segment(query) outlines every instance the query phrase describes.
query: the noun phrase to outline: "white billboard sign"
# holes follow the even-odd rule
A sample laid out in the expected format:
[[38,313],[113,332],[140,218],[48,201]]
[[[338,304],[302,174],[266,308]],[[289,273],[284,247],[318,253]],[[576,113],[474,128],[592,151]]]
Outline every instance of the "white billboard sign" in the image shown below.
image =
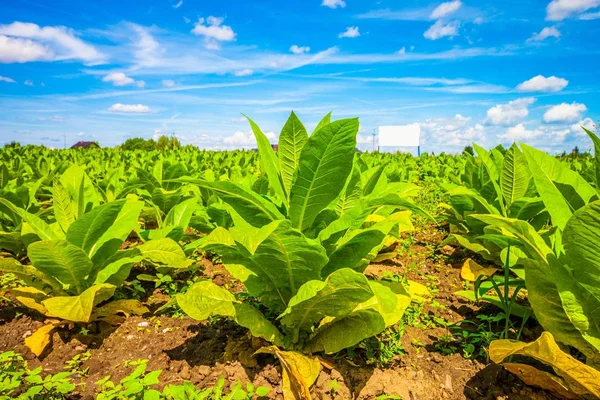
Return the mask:
[[420,124],[410,124],[412,125],[396,126],[379,126],[379,146],[384,147],[407,147],[412,146],[416,147],[420,146]]

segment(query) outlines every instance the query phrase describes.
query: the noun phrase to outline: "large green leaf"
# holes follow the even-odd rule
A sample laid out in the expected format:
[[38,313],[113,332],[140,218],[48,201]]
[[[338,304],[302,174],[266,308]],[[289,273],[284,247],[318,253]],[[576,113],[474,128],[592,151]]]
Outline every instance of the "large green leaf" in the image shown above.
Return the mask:
[[284,185],[285,191],[289,194],[291,190],[294,173],[299,163],[300,156],[302,149],[308,140],[308,134],[304,126],[293,111],[283,128],[279,137],[278,153],[281,169],[281,174]]
[[183,250],[178,243],[169,238],[164,238],[162,239],[152,240],[134,248],[141,253],[141,255],[144,259],[163,266],[171,268],[186,268],[192,264],[192,260],[187,258]]
[[140,263],[144,258],[138,248],[131,249],[117,252],[114,256],[110,257],[98,270],[97,274],[94,277],[93,273],[88,279],[95,284],[108,283],[120,287],[128,277],[134,263]]
[[595,183],[597,192],[600,194],[600,138],[594,133],[590,131],[585,128],[582,129],[588,134],[594,145],[594,157]]
[[1,197],[0,198],[0,203],[8,209],[18,215],[26,222],[37,237],[41,240],[54,240],[63,238],[62,233],[60,234],[56,231],[47,223],[35,214],[32,214],[18,207],[9,201]]
[[82,293],[86,288],[85,280],[92,271],[93,266],[92,262],[88,257],[85,252],[78,247],[64,240],[47,240],[33,243],[28,247],[28,256],[34,267],[48,276],[56,279],[68,287],[70,292],[77,294]]
[[326,126],[331,123],[331,112],[330,112],[322,118],[315,128],[313,132],[313,134],[322,128]]
[[600,300],[600,201],[595,201],[577,211],[567,223],[563,236],[563,242],[565,250],[564,260],[569,266],[575,279],[589,292]]
[[77,217],[78,213],[77,205],[71,198],[68,191],[64,188],[60,182],[55,181],[53,187],[53,209],[55,218],[62,230],[66,233],[70,225],[74,222]]
[[[556,282],[566,276],[557,274],[561,272],[553,259],[554,253],[532,226],[523,221],[495,216],[474,216],[474,217],[492,225],[500,227],[504,233],[520,239],[529,255],[530,259],[520,260],[525,269],[526,283],[528,294],[528,299],[534,311],[536,318],[542,327],[553,334],[558,341],[573,346],[589,357],[593,357],[598,352],[582,335],[572,322],[564,307],[562,297]],[[566,286],[568,282],[564,282]]]
[[302,151],[296,178],[291,190],[289,215],[295,228],[303,230],[310,228],[318,214],[340,195],[352,170],[358,124],[358,119],[347,119],[334,122],[320,129],[311,136]]
[[374,336],[383,331],[386,327],[385,319],[377,310],[370,308],[366,308],[352,313],[344,318],[331,322],[317,330],[307,346],[307,350],[314,352],[324,352],[328,354],[335,353],[344,349],[355,345],[367,338]]
[[270,185],[282,202],[286,205],[288,204],[288,198],[280,168],[279,160],[272,147],[268,139],[254,121],[247,117],[250,124],[258,145],[259,155],[263,167],[268,176]]
[[92,260],[95,266],[99,266],[117,251],[131,232],[138,227],[138,218],[144,202],[129,199],[110,202],[97,207],[72,223],[67,232],[67,241],[81,248]]
[[387,208],[394,210],[398,209],[401,210],[408,210],[421,215],[428,219],[432,222],[436,222],[435,218],[419,206],[409,200],[405,199],[398,194],[394,193],[388,193],[388,194],[378,197],[370,199],[364,201],[362,206],[364,210],[373,213],[377,212],[378,209]]
[[42,301],[42,305],[47,309],[47,316],[60,318],[65,320],[84,323],[89,322],[95,306],[109,299],[113,294],[116,288],[115,286],[108,284],[101,284],[92,286],[77,296],[59,296],[50,298]]
[[544,152],[521,143],[526,159],[536,185],[536,187],[552,219],[552,224],[562,230],[565,228],[567,222],[574,212],[589,202],[596,194],[595,189],[576,172],[571,170],[568,166],[557,159]]
[[496,164],[492,158],[489,152],[474,143],[473,146],[477,153],[484,169],[490,181],[480,183],[484,184],[480,192],[485,193],[486,184],[490,184],[493,189],[495,194],[495,197],[496,198],[484,195],[490,202],[497,200],[499,204],[501,211],[505,209],[503,194],[498,183],[500,173]]
[[373,297],[373,293],[365,276],[361,273],[346,268],[337,270],[331,274],[323,281],[318,280],[306,282],[290,300],[287,309],[279,316],[282,324],[294,329],[303,330],[308,330],[315,324],[325,317],[341,318],[349,314],[361,303]]
[[[248,291],[252,296],[259,297],[266,306],[281,312],[285,309],[290,298],[294,296],[299,288],[308,281],[320,279],[320,273],[327,260],[324,248],[315,241],[307,238],[297,231],[292,229],[287,219],[277,224],[276,229],[257,245],[253,253],[241,243],[248,240],[239,237],[246,234],[238,230],[233,230],[230,234],[223,230],[214,230],[202,248],[206,250],[212,250],[221,256],[226,267],[236,278],[243,281]],[[240,270],[239,265],[245,267]]]
[[210,189],[216,192],[219,198],[229,205],[247,222],[253,226],[260,227],[268,224],[276,220],[283,219],[283,215],[279,212],[276,206],[255,193],[245,189],[241,186],[230,182],[209,182],[201,180],[182,178],[181,181],[195,184],[202,188]]
[[516,144],[513,144],[507,152],[505,156],[500,178],[500,187],[507,207],[509,207],[516,201],[524,197],[527,192],[531,175],[528,168],[526,160]]
[[558,277],[557,282],[566,311],[573,323],[590,343],[600,351],[600,201],[596,201],[578,210],[568,222],[563,235],[564,255],[560,261],[566,265],[567,269],[557,264],[555,268],[563,272],[563,276]]
[[71,164],[60,177],[60,181],[62,185],[69,194],[73,201],[77,206],[77,217],[79,218],[85,213],[89,203],[95,204],[98,200],[98,194],[92,182],[82,167],[76,164]]
[[337,270],[343,268],[349,268],[362,273],[369,262],[376,254],[371,254],[381,246],[393,227],[397,225],[412,225],[409,218],[410,212],[404,211],[398,212],[366,229],[362,229],[349,231],[336,243],[337,247],[329,256],[329,260],[321,272],[322,276],[325,277]]
[[354,165],[350,179],[349,179],[345,188],[337,203],[336,210],[342,216],[350,210],[355,207],[360,205],[360,201],[362,193],[361,177],[360,168],[356,165]]
[[262,338],[279,346],[283,346],[283,336],[275,326],[257,309],[249,305],[238,302],[232,294],[226,289],[220,287],[209,281],[202,281],[192,285],[186,293],[177,295],[176,299],[178,304],[186,314],[195,319],[201,321],[208,319],[212,315],[217,315],[231,317],[240,325],[249,329],[253,336]]

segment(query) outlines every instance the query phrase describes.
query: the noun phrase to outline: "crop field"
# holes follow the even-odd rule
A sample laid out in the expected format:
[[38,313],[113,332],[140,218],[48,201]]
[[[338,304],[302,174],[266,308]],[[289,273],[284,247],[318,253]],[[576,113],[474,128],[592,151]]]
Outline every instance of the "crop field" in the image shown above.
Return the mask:
[[600,399],[600,139],[587,129],[596,151],[555,156],[524,144],[485,149],[474,144],[459,155],[357,152],[358,119],[333,120],[329,114],[309,133],[293,112],[281,130],[276,151],[256,123],[249,120],[259,150],[219,152],[168,143],[160,150],[128,150],[121,148],[54,150],[38,146],[6,145],[0,151],[0,399],[368,399]]

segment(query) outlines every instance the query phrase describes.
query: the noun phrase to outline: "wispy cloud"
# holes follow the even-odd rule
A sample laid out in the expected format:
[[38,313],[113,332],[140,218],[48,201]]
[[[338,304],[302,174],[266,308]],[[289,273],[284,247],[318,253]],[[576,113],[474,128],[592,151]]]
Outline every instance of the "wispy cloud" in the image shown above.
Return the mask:
[[359,28],[356,26],[350,26],[352,27],[347,27],[345,31],[340,33],[337,38],[355,38],[360,36]]
[[76,36],[74,31],[64,26],[49,26],[41,27],[33,23],[15,22],[7,25],[0,25],[0,63],[20,63],[36,61],[58,61],[79,60],[89,65],[94,65],[104,62],[106,57],[92,45],[85,42]]

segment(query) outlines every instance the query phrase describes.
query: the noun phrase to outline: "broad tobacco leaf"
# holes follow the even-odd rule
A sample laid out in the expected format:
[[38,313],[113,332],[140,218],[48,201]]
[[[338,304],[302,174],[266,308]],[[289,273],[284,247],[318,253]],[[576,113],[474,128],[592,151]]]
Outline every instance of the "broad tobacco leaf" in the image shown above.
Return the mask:
[[302,231],[310,228],[318,214],[337,198],[345,186],[352,169],[358,129],[358,119],[347,119],[334,122],[321,128],[310,137],[302,150],[296,175],[291,189],[289,215],[294,227]]
[[138,218],[144,203],[135,199],[119,200],[104,204],[95,208],[72,223],[66,233],[67,241],[82,249],[91,260],[95,266],[99,266],[117,251],[130,233],[138,227]]
[[76,294],[80,294],[87,288],[86,283],[87,276],[92,272],[93,266],[92,262],[81,248],[64,240],[46,240],[33,243],[28,247],[28,256],[35,268],[46,275],[54,278],[67,287],[69,292]]
[[52,297],[42,301],[42,305],[46,308],[48,316],[55,317],[69,321],[86,323],[90,322],[93,310],[96,305],[111,298],[116,288],[116,287],[109,284],[102,284],[92,286],[77,296],[60,296]]
[[283,336],[275,326],[257,309],[249,305],[237,301],[231,292],[212,283],[212,281],[202,281],[192,285],[186,293],[177,295],[176,299],[178,304],[184,312],[194,319],[201,321],[208,319],[212,315],[218,315],[232,318],[240,325],[249,329],[253,336],[260,337],[279,346],[283,346]]
[[318,377],[321,369],[320,363],[316,358],[306,356],[298,352],[290,351],[283,351],[274,346],[260,348],[255,354],[265,353],[275,355],[281,362],[283,379],[282,385],[284,400],[311,400],[310,389]]
[[[249,249],[241,243],[249,244],[248,235],[241,230],[233,230],[229,232],[217,228],[208,237],[202,249],[214,251],[221,256],[226,267],[236,278],[242,280],[251,295],[257,297],[268,307],[280,312],[286,308],[289,301],[303,284],[311,280],[319,280],[321,269],[327,261],[325,250],[314,240],[308,239],[299,232],[291,228],[290,220],[283,220],[275,225],[275,229],[259,244],[254,243]],[[243,265],[243,269],[236,267],[230,268],[230,265]]]
[[509,340],[496,340],[491,343],[489,353],[491,360],[497,363],[501,363],[505,359],[514,355],[520,355],[532,357],[541,362],[552,367],[558,376],[563,378],[565,382],[574,394],[581,395],[587,393],[600,398],[600,371],[593,368],[579,361],[570,355],[562,351],[555,341],[551,333],[547,332],[543,332],[539,339],[531,343],[526,343]]
[[374,296],[367,278],[361,273],[346,268],[337,270],[331,274],[323,281],[318,280],[310,281],[301,286],[295,296],[289,301],[287,309],[279,316],[282,324],[294,329],[309,330],[315,324],[325,317],[341,318],[347,315],[361,303],[366,301]]
[[567,164],[544,152],[524,144],[521,145],[537,189],[552,218],[552,223],[561,230],[565,228],[567,222],[574,212],[589,202],[596,194],[596,190],[576,172],[571,170]]

